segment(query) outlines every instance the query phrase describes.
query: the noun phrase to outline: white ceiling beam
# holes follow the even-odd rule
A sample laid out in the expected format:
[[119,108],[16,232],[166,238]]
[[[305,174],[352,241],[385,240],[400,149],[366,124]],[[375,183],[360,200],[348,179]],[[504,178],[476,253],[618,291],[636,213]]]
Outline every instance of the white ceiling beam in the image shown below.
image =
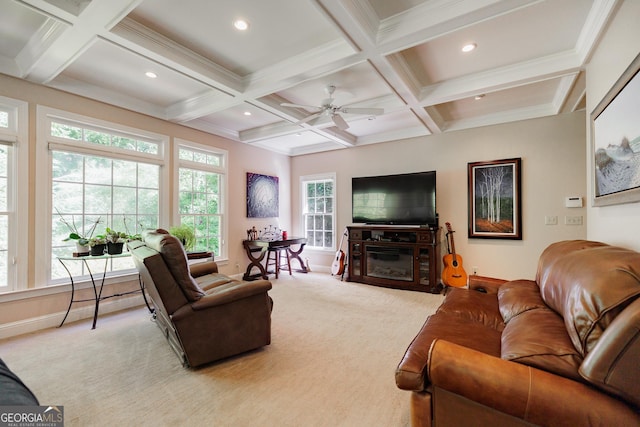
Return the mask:
[[573,50],[564,53],[551,55],[533,60],[498,68],[429,85],[423,88],[421,92],[421,104],[425,106],[435,105],[470,97],[479,94],[488,93],[573,74],[579,71],[581,66],[577,55]]
[[[97,35],[108,30],[124,17],[143,0],[92,0],[70,26],[61,31],[59,26],[53,26],[56,33],[52,35],[50,31],[38,32],[35,37],[54,35],[51,39],[46,38],[42,40],[33,40],[27,45],[40,47],[34,51],[39,55],[33,56],[28,52],[23,53],[19,65],[23,69],[24,77],[32,81],[43,84],[47,84],[55,78],[91,45],[97,39]],[[56,13],[61,13],[59,8]]]

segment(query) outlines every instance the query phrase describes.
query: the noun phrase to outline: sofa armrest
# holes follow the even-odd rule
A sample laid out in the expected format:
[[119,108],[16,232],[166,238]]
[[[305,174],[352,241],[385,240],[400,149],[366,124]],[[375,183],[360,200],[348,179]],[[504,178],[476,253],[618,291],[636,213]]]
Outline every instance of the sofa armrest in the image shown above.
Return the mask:
[[200,311],[236,301],[245,298],[260,294],[266,294],[272,287],[271,281],[265,280],[258,280],[249,282],[231,282],[228,284],[213,288],[206,293],[201,299],[190,304],[187,304],[174,312],[172,319],[176,321],[186,316],[194,311]]
[[191,264],[189,266],[191,276],[195,278],[198,277],[213,273],[218,273],[218,267],[216,261],[205,261],[207,262],[202,262]]
[[428,377],[433,387],[443,389],[502,412],[538,425],[546,425],[553,419],[553,425],[627,425],[640,422],[640,416],[622,402],[581,383],[524,365],[495,357],[442,340],[436,340],[431,347],[428,368]]
[[475,275],[469,275],[469,290],[484,291],[490,294],[497,294],[498,290],[503,283],[507,282],[507,280]]

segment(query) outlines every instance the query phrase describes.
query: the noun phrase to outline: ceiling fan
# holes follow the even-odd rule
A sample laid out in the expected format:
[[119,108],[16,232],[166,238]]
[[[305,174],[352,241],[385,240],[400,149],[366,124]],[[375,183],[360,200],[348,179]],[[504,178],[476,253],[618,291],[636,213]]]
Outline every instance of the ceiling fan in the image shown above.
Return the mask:
[[335,125],[342,130],[349,128],[349,125],[339,113],[348,114],[375,115],[380,115],[384,113],[384,109],[380,108],[372,108],[346,107],[334,105],[334,101],[333,94],[337,87],[333,85],[329,85],[324,89],[328,96],[329,97],[323,100],[320,106],[312,106],[288,103],[281,103],[281,106],[320,110],[311,114],[295,123],[297,125],[303,124],[315,119],[323,115],[329,116]]

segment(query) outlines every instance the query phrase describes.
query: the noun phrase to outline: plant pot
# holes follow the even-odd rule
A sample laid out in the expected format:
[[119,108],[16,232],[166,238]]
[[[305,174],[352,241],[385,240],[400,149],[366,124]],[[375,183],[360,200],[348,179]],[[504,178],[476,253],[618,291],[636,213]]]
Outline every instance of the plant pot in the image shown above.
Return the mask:
[[77,242],[76,243],[76,251],[78,255],[88,255],[90,252],[90,247],[87,245],[82,245]]
[[107,253],[111,255],[122,254],[124,242],[117,243],[107,242]]
[[91,255],[94,256],[100,256],[104,255],[106,244],[97,244],[92,247],[91,248]]

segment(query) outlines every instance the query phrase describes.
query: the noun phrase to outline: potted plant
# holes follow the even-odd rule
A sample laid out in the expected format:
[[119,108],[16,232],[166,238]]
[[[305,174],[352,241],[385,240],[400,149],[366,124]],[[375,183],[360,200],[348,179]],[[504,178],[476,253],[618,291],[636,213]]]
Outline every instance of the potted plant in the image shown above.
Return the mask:
[[113,255],[117,254],[121,254],[123,250],[123,246],[125,242],[127,237],[126,233],[117,231],[107,227],[106,230],[106,235],[105,235],[107,247],[107,253]]
[[182,243],[186,251],[190,251],[194,248],[196,239],[195,234],[192,227],[183,224],[178,226],[173,226],[168,229],[169,233],[179,239]]
[[78,229],[75,223],[75,217],[71,214],[71,222],[67,221],[57,208],[55,209],[60,217],[60,221],[66,225],[70,232],[69,236],[62,241],[74,240],[76,243],[76,250],[79,255],[85,255],[90,253],[90,248],[89,244],[97,225],[100,221],[102,217],[98,217],[89,228],[87,234],[82,234]]
[[104,255],[106,247],[106,237],[102,235],[97,236],[89,240],[90,251],[92,256],[99,256]]

